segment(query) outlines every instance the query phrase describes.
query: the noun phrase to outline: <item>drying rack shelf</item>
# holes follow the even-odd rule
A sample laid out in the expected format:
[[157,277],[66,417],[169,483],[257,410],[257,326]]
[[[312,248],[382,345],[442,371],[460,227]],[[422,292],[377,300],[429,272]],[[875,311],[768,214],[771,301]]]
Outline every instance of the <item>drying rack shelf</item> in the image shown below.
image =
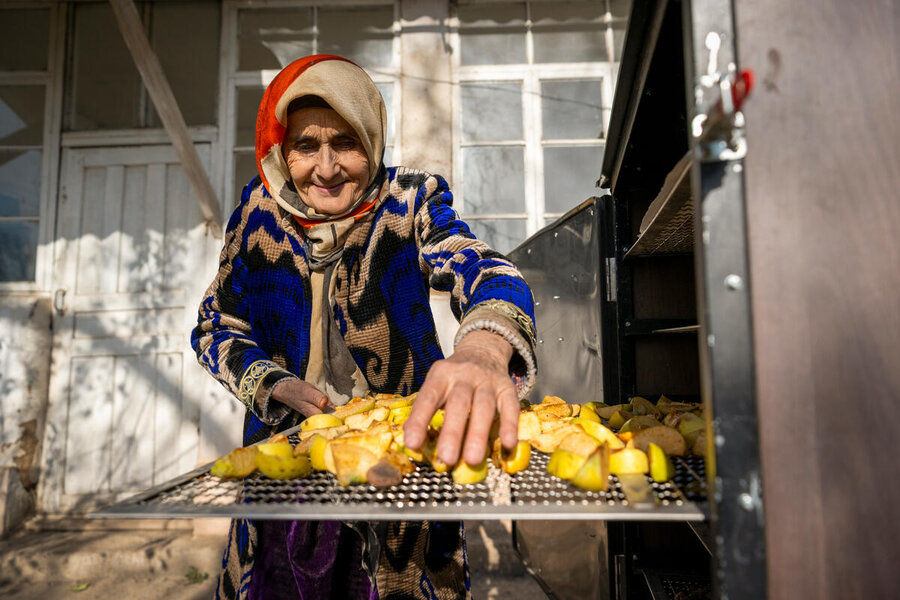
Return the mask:
[[228,480],[211,476],[207,465],[164,484],[95,512],[91,516],[105,518],[181,518],[220,517],[266,519],[356,520],[565,519],[613,520],[700,521],[705,520],[705,480],[703,458],[694,456],[675,458],[676,476],[669,482],[657,483],[645,476],[645,495],[640,498],[633,496],[632,486],[623,486],[616,476],[611,476],[608,490],[601,492],[584,491],[546,472],[549,456],[534,451],[529,468],[511,476],[491,465],[487,480],[477,484],[464,486],[455,484],[448,473],[439,474],[429,466],[420,464],[397,486],[378,488],[366,484],[340,487],[334,476],[326,472],[315,472],[302,479],[275,480],[256,474],[241,480]]

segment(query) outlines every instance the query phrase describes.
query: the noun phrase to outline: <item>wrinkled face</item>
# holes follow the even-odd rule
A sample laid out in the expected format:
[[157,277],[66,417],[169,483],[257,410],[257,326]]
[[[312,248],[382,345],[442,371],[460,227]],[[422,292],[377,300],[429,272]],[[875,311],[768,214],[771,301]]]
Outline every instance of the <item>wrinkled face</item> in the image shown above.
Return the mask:
[[334,109],[314,107],[295,110],[288,115],[287,131],[282,146],[282,153],[289,169],[291,177],[302,200],[313,209],[322,214],[339,214],[344,212],[360,198],[368,181],[369,163],[360,139],[352,127]]

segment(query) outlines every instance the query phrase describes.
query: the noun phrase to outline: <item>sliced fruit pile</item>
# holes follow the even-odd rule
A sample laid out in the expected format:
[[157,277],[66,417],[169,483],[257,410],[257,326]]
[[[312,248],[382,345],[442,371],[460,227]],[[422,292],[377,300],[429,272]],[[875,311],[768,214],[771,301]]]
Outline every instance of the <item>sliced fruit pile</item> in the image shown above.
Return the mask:
[[[650,473],[655,481],[668,481],[675,471],[669,456],[686,454],[687,448],[703,449],[703,420],[699,415],[699,405],[671,402],[663,396],[656,405],[637,396],[628,404],[608,406],[601,403],[569,404],[559,397],[547,396],[541,404],[525,406],[519,417],[517,446],[511,452],[502,448],[497,433],[500,425],[495,421],[489,441],[490,459],[497,467],[511,474],[527,469],[532,448],[551,455],[547,468],[548,472],[587,490],[606,490],[609,474]],[[298,444],[293,447],[285,436],[279,435],[262,444],[235,450],[215,463],[210,472],[219,477],[241,478],[259,470],[263,475],[276,479],[304,477],[314,469],[333,473],[342,487],[357,483],[368,483],[379,487],[399,484],[404,476],[415,469],[414,462],[430,464],[437,473],[449,472],[457,484],[472,484],[484,480],[488,472],[488,457],[476,466],[461,461],[451,467],[436,457],[437,438],[443,423],[444,411],[439,409],[431,420],[426,441],[420,451],[404,446],[402,425],[408,419],[415,397],[379,394],[353,400],[333,413],[311,416],[301,424]],[[617,433],[602,423],[605,418]]]
[[[669,456],[684,456],[689,448],[701,455],[705,447],[705,424],[699,404],[673,402],[663,395],[656,405],[642,397],[633,397],[631,403],[611,406],[592,401],[582,406],[565,404],[561,399],[550,397],[520,415],[519,439],[528,439],[535,449],[551,455],[547,467],[549,474],[568,480],[578,487],[589,490],[606,490],[609,475],[649,474],[655,482],[666,482],[674,476],[674,466]],[[609,423],[609,427],[602,424],[603,419]]]
[[[400,484],[404,475],[416,469],[412,461],[430,464],[437,473],[449,472],[457,484],[472,484],[484,480],[488,472],[488,458],[477,465],[469,465],[461,460],[452,468],[436,457],[437,436],[443,424],[443,410],[438,410],[429,424],[427,441],[419,451],[404,447],[402,426],[409,416],[416,395],[406,396],[378,394],[364,398],[355,398],[347,405],[339,407],[332,414],[320,414],[308,418],[301,424],[298,444],[294,446],[282,435],[259,445],[237,449],[217,461],[210,472],[218,477],[242,478],[258,470],[268,477],[279,479],[306,476],[312,469],[331,472],[342,486],[358,483],[367,483],[380,487]],[[496,436],[492,435],[492,462],[507,472],[515,473],[528,467],[530,456],[530,445],[521,442],[511,451],[503,450]]]

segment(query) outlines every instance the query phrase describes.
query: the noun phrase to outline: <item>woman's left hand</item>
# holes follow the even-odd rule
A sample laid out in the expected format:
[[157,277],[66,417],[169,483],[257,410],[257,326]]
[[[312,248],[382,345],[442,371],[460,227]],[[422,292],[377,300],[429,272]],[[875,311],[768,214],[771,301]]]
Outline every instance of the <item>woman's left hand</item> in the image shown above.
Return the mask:
[[443,408],[445,413],[437,447],[438,459],[452,466],[458,462],[461,446],[463,460],[472,465],[480,463],[486,457],[488,439],[494,417],[499,411],[500,417],[499,434],[503,447],[510,449],[516,446],[519,404],[515,386],[508,373],[508,365],[513,352],[512,346],[500,336],[488,331],[478,330],[467,334],[457,345],[452,356],[433,364],[417,396],[409,417],[404,426],[404,444],[413,449],[419,449],[425,441],[428,424],[437,409]]

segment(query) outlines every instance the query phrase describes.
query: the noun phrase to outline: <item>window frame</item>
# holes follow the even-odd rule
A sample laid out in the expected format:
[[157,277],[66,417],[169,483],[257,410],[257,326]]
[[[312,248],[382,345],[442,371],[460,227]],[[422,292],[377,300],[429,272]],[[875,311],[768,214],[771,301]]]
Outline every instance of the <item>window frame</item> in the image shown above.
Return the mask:
[[[613,42],[613,24],[623,21],[611,15],[609,1],[606,5],[604,37],[610,61],[559,63],[535,63],[531,10],[534,0],[501,0],[505,3],[526,4],[525,34],[526,62],[517,64],[479,65],[460,65],[461,39],[458,12],[454,9],[450,17],[451,45],[453,49],[452,69],[453,97],[453,180],[456,187],[454,205],[467,222],[513,219],[524,219],[526,223],[526,239],[564,213],[545,213],[543,149],[549,147],[604,146],[610,118],[614,88],[619,68]],[[489,213],[467,214],[465,197],[460,184],[463,180],[462,149],[469,147],[503,145],[524,146],[525,198],[525,213]],[[488,82],[522,82],[523,142],[462,142],[461,85]],[[603,134],[601,138],[561,140],[543,140],[541,85],[543,81],[575,80],[599,80],[602,86],[601,107]],[[464,5],[487,4],[492,2],[467,0],[459,3]]]
[[44,122],[41,145],[1,145],[0,149],[40,149],[42,153],[38,217],[0,217],[0,222],[38,221],[38,235],[33,280],[0,282],[0,295],[49,291],[52,284],[54,230],[59,171],[60,143],[66,19],[67,11],[63,4],[52,2],[8,2],[0,6],[0,10],[48,9],[48,29],[47,67],[45,71],[0,71],[0,85],[44,85]]

